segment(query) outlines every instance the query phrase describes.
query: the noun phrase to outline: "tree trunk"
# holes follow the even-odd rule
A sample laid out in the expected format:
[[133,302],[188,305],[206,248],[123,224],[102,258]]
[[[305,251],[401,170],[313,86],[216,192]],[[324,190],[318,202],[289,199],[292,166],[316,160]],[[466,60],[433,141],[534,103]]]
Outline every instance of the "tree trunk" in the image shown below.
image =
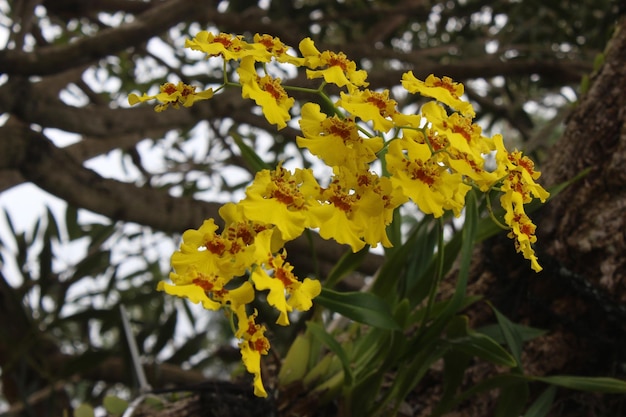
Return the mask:
[[[536,247],[544,271],[538,274],[532,272],[525,261],[511,249],[511,243],[503,234],[485,243],[475,263],[469,292],[484,295],[514,321],[548,330],[547,334],[526,344],[523,357],[525,373],[537,375],[563,374],[593,376],[612,376],[624,379],[624,369],[619,368],[626,358],[626,200],[626,17],[622,15],[617,22],[614,35],[604,53],[604,63],[591,78],[591,87],[575,106],[567,120],[564,134],[552,148],[543,166],[541,182],[549,188],[567,181],[588,170],[586,175],[568,187],[532,216],[537,224],[538,241]],[[563,392],[552,412],[553,416],[614,415],[624,398],[571,392]],[[488,415],[492,413],[494,395],[490,395],[469,405],[457,416]],[[469,313],[475,325],[494,320],[488,307],[480,305]],[[494,369],[477,366],[469,375],[469,380],[478,380]]]

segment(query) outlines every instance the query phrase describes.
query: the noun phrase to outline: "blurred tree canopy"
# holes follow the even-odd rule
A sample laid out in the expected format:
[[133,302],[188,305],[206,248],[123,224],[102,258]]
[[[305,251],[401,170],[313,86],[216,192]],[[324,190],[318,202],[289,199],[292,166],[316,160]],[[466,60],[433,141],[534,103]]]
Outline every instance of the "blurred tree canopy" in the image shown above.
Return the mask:
[[[407,69],[423,80],[430,73],[463,82],[485,130],[503,133],[508,143],[534,156],[549,186],[567,181],[589,167],[591,172],[539,212],[540,250],[549,266],[535,278],[497,237],[484,244],[474,263],[471,290],[492,300],[512,317],[552,331],[529,346],[526,358],[537,373],[577,372],[589,375],[623,375],[626,348],[623,325],[626,299],[625,222],[626,92],[626,28],[619,3],[607,0],[482,1],[376,0],[224,1],[162,0],[0,0],[0,194],[6,226],[0,238],[0,361],[3,402],[0,409],[26,416],[58,415],[82,402],[98,404],[110,393],[127,396],[138,389],[119,315],[120,304],[129,309],[150,384],[155,388],[192,385],[236,371],[239,357],[223,319],[156,292],[156,283],[168,276],[170,255],[184,230],[198,227],[206,217],[216,217],[221,203],[239,197],[254,172],[241,153],[240,140],[255,149],[270,166],[282,160],[310,164],[309,158],[294,146],[298,130],[289,126],[278,133],[237,90],[184,109],[156,113],[150,106],[128,107],[128,93],[155,92],[161,83],[181,81],[204,88],[221,83],[221,67],[183,49],[184,41],[203,29],[248,35],[267,32],[292,45],[309,36],[320,49],[341,50],[369,72],[370,89],[395,88]],[[346,249],[314,236],[289,243],[291,261],[299,271],[325,277]],[[61,213],[41,204],[41,217],[24,230],[12,226],[25,202],[9,198],[27,182],[65,202]],[[581,408],[609,416],[621,400],[578,395],[564,398],[552,415],[582,415]],[[371,252],[343,285],[354,290],[380,266],[380,256]],[[475,323],[489,322],[486,311],[475,311],[470,314]],[[307,81],[285,72],[285,84],[304,85]],[[275,331],[284,348],[294,335]],[[419,106],[406,96],[401,106]],[[469,405],[461,413],[472,415]]]

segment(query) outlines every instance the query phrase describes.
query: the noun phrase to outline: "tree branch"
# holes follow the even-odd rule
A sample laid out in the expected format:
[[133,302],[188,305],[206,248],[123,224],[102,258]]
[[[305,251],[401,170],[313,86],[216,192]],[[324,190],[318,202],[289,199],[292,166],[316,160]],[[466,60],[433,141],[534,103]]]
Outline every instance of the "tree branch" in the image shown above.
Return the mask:
[[74,42],[67,44],[42,47],[32,52],[26,52],[19,50],[6,50],[0,51],[0,73],[26,75],[47,75],[57,73],[76,66],[95,61],[108,55],[114,54],[127,48],[137,45],[166,30],[170,27],[182,21],[186,21],[194,18],[200,10],[210,14],[209,10],[215,10],[208,7],[199,8],[202,4],[194,0],[171,0],[166,2],[158,3],[153,7],[138,16],[135,21],[121,25],[116,28],[106,29],[91,37],[82,38]]
[[163,192],[101,177],[95,172],[84,167],[62,150],[55,147],[43,134],[33,131],[21,124],[12,123],[0,128],[0,145],[1,153],[0,167],[9,168],[17,168],[25,178],[45,190],[65,200],[69,203],[104,215],[114,220],[121,220],[145,224],[166,232],[180,232],[186,229],[198,227],[206,217],[218,217],[219,203],[203,202],[184,197],[175,198]]

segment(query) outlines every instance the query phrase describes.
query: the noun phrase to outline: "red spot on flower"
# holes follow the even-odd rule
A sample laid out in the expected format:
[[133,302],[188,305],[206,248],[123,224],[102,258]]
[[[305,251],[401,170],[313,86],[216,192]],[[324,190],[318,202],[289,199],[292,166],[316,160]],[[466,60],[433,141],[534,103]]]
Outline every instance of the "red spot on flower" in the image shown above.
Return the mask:
[[166,93],[169,95],[171,95],[177,92],[177,89],[175,85],[171,83],[166,83],[161,87],[162,92]]
[[263,89],[267,92],[277,101],[278,101],[285,95],[283,89],[276,86],[271,82],[267,82],[264,86],[263,84]]
[[288,193],[281,189],[276,189],[271,193],[271,197],[288,206],[292,205],[294,202],[294,196],[293,196],[289,193]]
[[351,139],[354,130],[353,119],[340,120],[336,118],[328,119],[331,125],[326,128],[326,133],[339,137],[345,142]]
[[288,270],[287,272],[284,268],[280,268],[275,271],[274,276],[276,278],[280,280],[285,288],[290,288],[293,282],[293,276]]
[[232,44],[232,42],[230,38],[229,39],[230,35],[225,34],[221,34],[214,38],[213,42],[217,43],[221,43],[227,50]]
[[195,87],[187,85],[184,85],[181,95],[182,97],[186,97],[195,93]]
[[245,331],[251,336],[253,336],[257,331],[259,326],[252,320],[249,320],[248,323],[248,329]]
[[192,283],[202,288],[205,292],[209,292],[213,290],[214,286],[214,284],[204,279],[197,278],[192,281]]
[[414,180],[418,180],[424,183],[429,186],[431,186],[435,183],[435,179],[431,172],[425,168],[416,166],[411,171],[411,178]]
[[458,97],[456,93],[456,89],[453,83],[451,78],[447,77],[444,77],[440,80],[436,80],[433,84],[434,87],[439,87],[443,88],[447,90],[451,93],[454,98],[458,98]]
[[219,300],[223,300],[227,295],[229,291],[227,289],[221,288],[223,289],[215,290],[213,291],[213,295]]
[[453,132],[459,134],[469,143],[471,140],[471,134],[470,130],[467,126],[463,126],[455,125],[452,129]]
[[372,181],[371,182],[371,178],[369,175],[361,174],[363,175],[359,175],[357,179],[357,182],[359,186],[367,187],[371,185]]
[[352,202],[349,196],[343,195],[333,195],[328,199],[334,206],[343,211],[347,213],[351,212],[352,208]]
[[265,338],[263,337],[264,338],[260,338],[253,341],[249,341],[249,345],[252,349],[261,353],[264,354],[268,351],[270,347],[269,344]]
[[226,248],[225,244],[222,239],[216,238],[215,238],[210,241],[207,241],[204,246],[208,249],[207,250],[216,255],[223,255],[223,252],[224,254]]

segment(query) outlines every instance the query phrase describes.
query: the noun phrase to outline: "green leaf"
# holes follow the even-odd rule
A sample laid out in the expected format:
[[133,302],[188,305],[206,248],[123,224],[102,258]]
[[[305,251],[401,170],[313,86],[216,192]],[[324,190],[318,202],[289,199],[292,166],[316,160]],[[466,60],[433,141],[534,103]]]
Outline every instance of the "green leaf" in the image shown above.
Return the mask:
[[79,238],[83,235],[82,230],[78,222],[78,211],[77,207],[72,205],[68,205],[65,212],[65,221],[68,234],[69,240],[74,240]]
[[204,347],[206,343],[207,339],[206,334],[202,333],[194,336],[189,339],[170,356],[165,362],[176,364],[181,364],[186,361],[192,356],[196,354],[201,351]]
[[173,340],[177,322],[178,314],[178,310],[174,309],[171,314],[163,324],[159,326],[157,338],[151,350],[151,354],[156,356],[165,346],[168,341]]
[[418,226],[415,242],[407,267],[405,287],[406,294],[414,289],[423,289],[423,293],[418,296],[422,299],[428,295],[429,285],[423,281],[427,278],[431,279],[435,275],[426,271],[429,269],[429,261],[435,261],[434,253],[439,240],[440,227],[433,227],[433,220],[430,216],[426,216]]
[[74,417],[95,417],[94,409],[88,404],[83,403],[74,409]]
[[350,386],[352,385],[353,377],[350,361],[345,351],[335,338],[328,333],[321,325],[310,321],[306,323],[307,328],[311,333],[314,336],[328,347],[340,360],[344,371],[344,381],[345,385]]
[[315,302],[354,321],[385,329],[400,330],[400,327],[394,319],[391,311],[389,305],[376,295],[370,293],[358,292],[339,292],[323,288],[321,294],[315,298]]
[[503,336],[511,352],[517,363],[517,367],[521,368],[521,358],[523,339],[521,335],[517,330],[514,324],[505,316],[496,309],[492,304],[488,302],[495,314]]
[[398,281],[402,279],[405,275],[404,270],[408,261],[414,252],[414,247],[418,238],[418,230],[416,227],[410,235],[405,243],[400,246],[395,248],[386,255],[386,260],[379,270],[378,275],[371,289],[371,292],[383,298],[386,298],[395,292],[398,285]]
[[327,288],[332,288],[346,276],[357,268],[363,261],[369,252],[369,247],[367,244],[366,247],[355,253],[349,250],[340,258],[326,278],[324,285]]
[[86,276],[90,276],[94,277],[105,271],[110,265],[111,250],[106,250],[104,251],[97,251],[88,255],[77,264],[73,275],[74,279],[79,279]]
[[108,395],[103,400],[103,406],[109,414],[116,416],[121,416],[128,407],[129,402],[116,396]]
[[606,393],[613,393],[622,394],[626,393],[626,381],[616,379],[607,377],[590,377],[568,376],[548,376],[546,377],[534,377],[533,380],[576,390]]
[[231,129],[230,134],[231,136],[240,150],[243,158],[249,164],[251,168],[254,172],[258,172],[267,169],[272,169],[252,148],[245,143],[242,137],[238,133]]
[[520,381],[518,382],[504,387],[500,390],[500,394],[498,398],[496,408],[494,413],[494,417],[519,417],[523,411],[528,400],[529,394],[529,389],[528,382],[524,381]]
[[465,293],[469,276],[469,271],[471,263],[473,257],[473,253],[477,231],[478,217],[478,211],[475,193],[474,191],[469,191],[466,196],[465,220],[463,227],[460,259],[458,279],[456,289],[445,314],[454,314],[460,306],[465,298]]
[[55,217],[49,207],[47,207],[47,227],[45,235],[47,239],[55,238],[55,239],[59,240],[60,238],[59,228]]
[[[548,332],[545,330],[527,326],[521,324],[513,323],[512,324],[516,331],[524,342],[534,339],[543,335]],[[503,333],[499,324],[491,324],[475,329],[480,333],[482,333],[490,337],[500,344],[505,344],[507,343],[503,335]]]
[[470,332],[467,336],[460,338],[448,340],[454,350],[455,350],[478,357],[498,365],[510,367],[515,367],[517,363],[514,357],[499,344],[489,337],[477,332]]
[[527,410],[523,417],[545,417],[549,412],[552,407],[557,390],[556,386],[552,385],[547,388],[535,401]]
[[449,343],[453,351],[479,357],[499,365],[510,366],[515,366],[515,359],[499,344],[490,338],[469,328],[469,321],[467,316],[455,316],[450,321],[446,329],[447,338],[443,341]]

